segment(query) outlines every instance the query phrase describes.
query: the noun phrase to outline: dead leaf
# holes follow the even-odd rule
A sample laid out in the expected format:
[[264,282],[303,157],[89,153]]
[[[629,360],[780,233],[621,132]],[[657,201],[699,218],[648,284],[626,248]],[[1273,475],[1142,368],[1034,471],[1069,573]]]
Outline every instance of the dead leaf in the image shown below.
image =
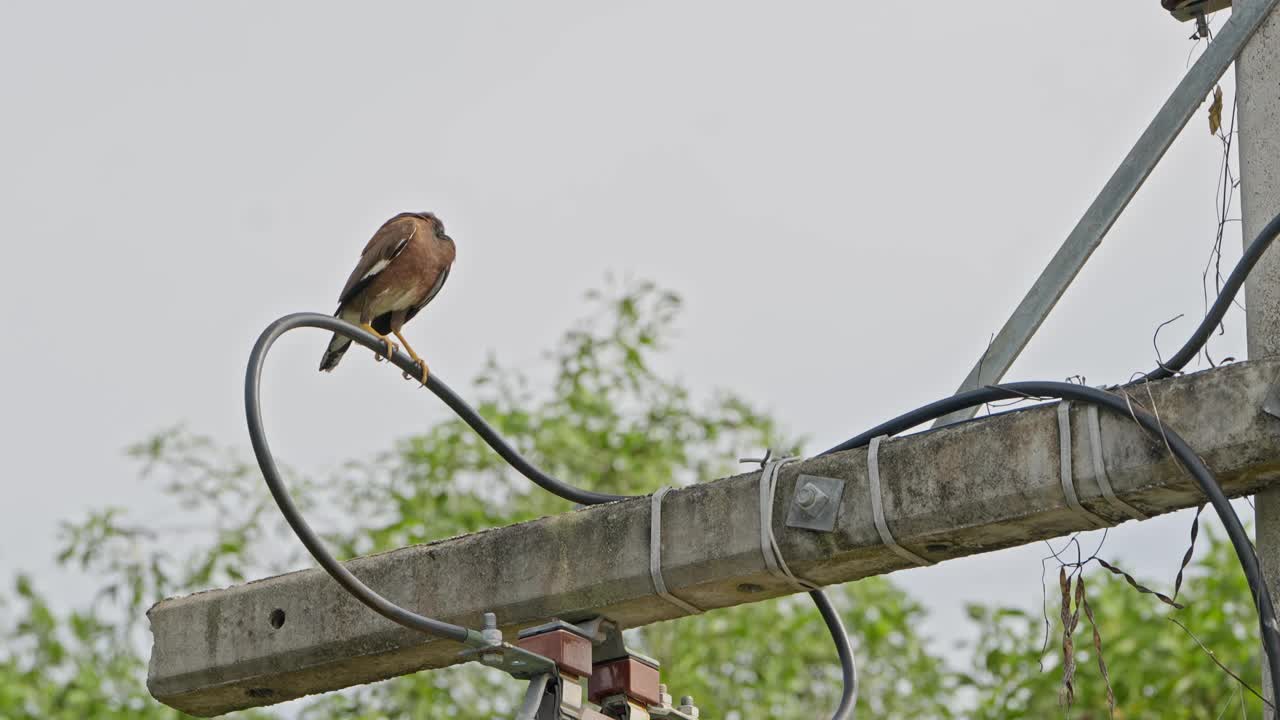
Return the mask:
[[1223,100],[1223,92],[1220,85],[1215,88],[1213,95],[1213,100],[1208,112],[1210,132],[1216,136],[1221,128],[1222,122]]

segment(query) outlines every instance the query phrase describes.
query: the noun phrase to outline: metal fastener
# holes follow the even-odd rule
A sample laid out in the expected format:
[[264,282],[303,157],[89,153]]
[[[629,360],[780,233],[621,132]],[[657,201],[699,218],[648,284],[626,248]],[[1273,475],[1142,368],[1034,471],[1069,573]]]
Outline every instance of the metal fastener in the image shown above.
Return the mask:
[[830,499],[817,485],[810,481],[805,483],[797,492],[796,499],[797,506],[810,516],[817,515]]
[[834,528],[840,508],[840,502],[846,485],[845,480],[814,475],[802,474],[796,479],[796,488],[786,518],[786,527],[831,532]]

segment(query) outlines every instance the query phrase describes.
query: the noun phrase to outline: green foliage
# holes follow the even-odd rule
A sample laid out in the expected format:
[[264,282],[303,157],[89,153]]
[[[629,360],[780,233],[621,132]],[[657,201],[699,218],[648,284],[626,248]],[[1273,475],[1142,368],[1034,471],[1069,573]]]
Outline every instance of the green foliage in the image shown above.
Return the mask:
[[[840,669],[830,637],[810,599],[804,594],[778,600],[748,605],[646,627],[639,635],[639,643],[649,655],[662,659],[664,676],[674,678],[675,692],[694,695],[707,717],[735,719],[828,717],[837,705],[841,688]],[[828,590],[851,635],[862,681],[857,710],[860,717],[895,718],[949,718],[950,685],[941,662],[930,654],[914,630],[923,619],[924,611],[886,578],[877,577]]]
[[[104,509],[66,526],[59,564],[99,580],[99,591],[86,602],[56,609],[22,576],[8,599],[0,593],[0,720],[163,719],[181,716],[151,700],[145,691],[146,607],[159,599],[312,564],[276,513],[255,466],[239,454],[178,428],[129,449],[148,482],[158,484],[176,506],[163,523],[140,523],[119,509]],[[665,484],[703,481],[739,470],[733,459],[768,447],[794,449],[800,445],[742,397],[725,391],[701,398],[655,368],[679,309],[678,298],[647,283],[588,296],[597,312],[567,332],[548,357],[551,375],[534,382],[520,370],[490,360],[474,380],[473,396],[481,413],[535,462],[559,477],[604,492],[642,495]],[[449,419],[395,443],[381,456],[349,464],[328,477],[288,476],[297,501],[342,556],[374,552],[565,511],[569,504],[535,488],[508,467],[460,421]],[[1060,634],[1043,653],[1044,621],[1038,616],[995,606],[969,608],[980,635],[966,673],[951,673],[917,633],[925,612],[886,578],[876,578],[829,590],[852,635],[862,678],[859,717],[913,718],[1058,716]],[[661,660],[676,693],[695,695],[707,718],[802,718],[825,717],[839,693],[839,667],[824,627],[808,598],[798,595],[654,625],[630,633],[631,641]],[[1239,701],[1235,687],[1179,628],[1164,620],[1165,609],[1111,576],[1092,570],[1087,580],[1119,706],[1115,717],[1201,718]],[[274,710],[240,713],[237,717],[372,720],[390,717],[508,717],[522,688],[497,672],[470,664],[301,701],[289,715]],[[1184,594],[1190,608],[1177,614],[1229,666],[1249,678],[1257,678],[1252,608],[1229,546],[1215,539]],[[1107,708],[1086,620],[1077,632],[1077,693],[1071,717],[1105,717]],[[1258,702],[1244,699],[1249,716],[1258,715]]]
[[[1214,652],[1219,661],[1260,691],[1260,661],[1256,614],[1245,579],[1228,540],[1210,531],[1207,548],[1178,599],[1186,608],[1178,611],[1130,588],[1124,581],[1092,564],[1086,574],[1088,599],[1098,622],[1105,661],[1117,702],[1114,718],[1190,718],[1261,717],[1261,702],[1219,669],[1196,641],[1170,620],[1177,619]],[[1054,578],[1047,602],[1050,630],[1044,617],[1013,609],[976,605],[968,610],[979,631],[970,669],[959,677],[962,684],[977,691],[978,701],[974,719],[1063,717],[1076,718],[1108,718],[1106,687],[1099,668],[1090,625],[1083,616],[1075,634],[1075,701],[1069,713],[1059,703],[1062,669],[1061,597]]]

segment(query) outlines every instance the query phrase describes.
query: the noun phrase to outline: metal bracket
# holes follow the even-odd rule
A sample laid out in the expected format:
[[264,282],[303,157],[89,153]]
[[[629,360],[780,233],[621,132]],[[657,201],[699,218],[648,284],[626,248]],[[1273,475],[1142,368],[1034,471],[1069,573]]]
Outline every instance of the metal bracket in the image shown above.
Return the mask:
[[530,679],[539,675],[559,673],[555,663],[550,659],[506,642],[497,645],[481,648],[474,648],[462,651],[458,657],[470,660],[477,660],[484,665],[498,669],[518,679]]
[[795,491],[786,519],[786,527],[826,532],[830,532],[834,529],[842,497],[846,485],[845,480],[813,475],[802,474],[797,478]]
[[558,668],[554,661],[548,658],[503,641],[503,635],[497,624],[496,615],[490,611],[483,614],[484,628],[480,633],[472,633],[479,636],[469,648],[459,653],[458,657],[468,660],[477,660],[487,666],[501,670],[518,679],[530,679],[543,674],[558,678]]
[[627,653],[621,628],[613,621],[601,616],[594,616],[571,623],[592,640],[593,648],[593,663],[598,663],[619,658],[626,657]]
[[1171,13],[1175,19],[1185,22],[1193,20],[1202,21],[1204,16],[1232,6],[1231,0],[1162,0],[1162,7]]

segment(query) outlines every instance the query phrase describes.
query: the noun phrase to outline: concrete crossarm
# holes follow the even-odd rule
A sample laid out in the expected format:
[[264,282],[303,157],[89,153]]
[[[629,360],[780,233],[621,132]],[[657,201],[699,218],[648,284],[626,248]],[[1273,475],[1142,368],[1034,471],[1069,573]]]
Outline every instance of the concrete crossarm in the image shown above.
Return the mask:
[[[320,570],[313,569],[160,602],[148,612],[154,637],[148,684],[156,699],[193,715],[209,716],[457,663],[458,645],[403,630],[357,603]],[[649,569],[649,500],[635,499],[353,560],[349,567],[373,588],[415,611],[476,628],[484,611],[494,611],[507,633],[556,617],[573,620],[601,613],[630,628],[679,617],[682,611],[655,595]],[[887,520],[900,544],[936,562],[1016,546],[1089,528],[1091,523],[1067,505],[1060,479],[1059,440],[1055,408],[1043,405],[888,441],[881,446],[879,463]],[[662,516],[664,578],[670,592],[708,611],[795,592],[766,572],[759,541],[757,471],[679,489],[666,496]],[[865,448],[787,466],[781,474],[772,520],[783,553],[796,573],[824,586],[900,570],[908,564],[882,544],[872,521]],[[1280,359],[1232,365],[1149,385],[1161,418],[1195,447],[1232,497],[1252,493],[1280,478],[1280,421],[1262,411],[1280,371]],[[1145,436],[1129,418],[1102,411],[1101,426],[1107,472],[1117,496],[1150,516],[1196,505],[1203,497],[1159,441]],[[800,473],[847,480],[834,533],[787,529],[784,519]],[[1103,499],[1093,471],[1083,405],[1072,409],[1072,456],[1078,494],[1086,508],[1115,525],[1127,519]],[[1129,391],[1135,402],[1151,407],[1146,387]],[[270,620],[275,610],[283,610],[285,623],[276,630]]]

